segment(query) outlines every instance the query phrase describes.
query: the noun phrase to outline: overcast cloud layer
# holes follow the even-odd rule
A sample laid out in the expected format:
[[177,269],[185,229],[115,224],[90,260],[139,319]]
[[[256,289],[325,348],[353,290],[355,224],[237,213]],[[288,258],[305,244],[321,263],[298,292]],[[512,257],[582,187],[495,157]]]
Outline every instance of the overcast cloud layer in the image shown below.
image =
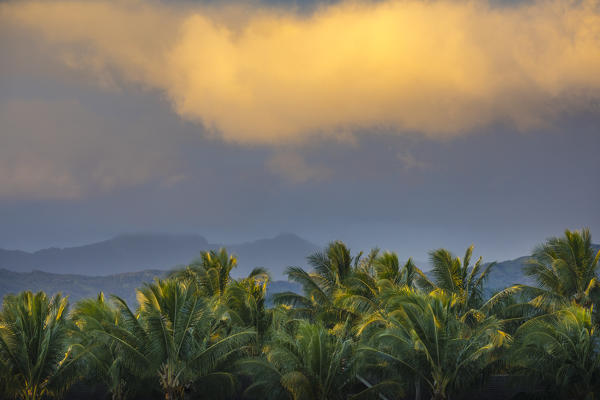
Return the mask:
[[484,1],[385,1],[374,3],[346,2],[322,7],[308,15],[278,8],[220,5],[202,8],[188,4],[101,0],[97,1],[12,1],[2,7],[3,22],[30,29],[49,44],[66,65],[108,78],[112,68],[125,79],[165,93],[179,116],[202,124],[227,140],[246,143],[301,142],[314,135],[346,135],[359,128],[387,127],[394,135],[413,130],[437,139],[464,134],[498,121],[520,129],[538,128],[565,111],[586,109],[600,92],[600,11],[596,0],[567,0],[535,1],[507,7],[493,7]]
[[203,6],[189,3],[98,1],[11,1],[0,3],[0,246],[33,248],[50,244],[82,243],[125,231],[199,232],[213,240],[236,241],[292,230],[320,243],[340,237],[362,248],[376,244],[421,257],[431,247],[479,245],[489,257],[517,256],[546,236],[586,225],[600,236],[600,188],[598,182],[600,132],[600,6],[598,1],[531,1],[500,6],[483,2],[421,1],[344,2],[316,7],[310,12],[281,4],[276,7],[259,3]]

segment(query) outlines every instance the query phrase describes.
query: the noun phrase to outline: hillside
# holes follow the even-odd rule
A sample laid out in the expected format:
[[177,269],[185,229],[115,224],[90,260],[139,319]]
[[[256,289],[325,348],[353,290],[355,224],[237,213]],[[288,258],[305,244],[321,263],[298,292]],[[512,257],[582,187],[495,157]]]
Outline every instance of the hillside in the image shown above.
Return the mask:
[[[99,292],[103,292],[107,295],[113,294],[123,298],[131,305],[136,305],[135,289],[142,286],[144,282],[150,282],[157,278],[166,276],[166,271],[156,270],[148,270],[103,276],[88,276],[69,274],[57,274],[40,271],[21,273],[0,269],[0,300],[6,294],[19,292],[25,290],[38,291],[42,290],[50,294],[61,293],[69,296],[70,301],[74,302],[83,298],[95,297]],[[296,292],[300,289],[299,285],[286,281],[272,281],[268,287],[268,294],[291,290]]]
[[281,234],[275,237],[238,244],[229,244],[209,243],[204,237],[196,235],[140,234],[126,234],[104,241],[87,245],[67,248],[52,248],[31,252],[16,250],[0,250],[0,267],[15,272],[30,272],[34,270],[58,274],[69,274],[103,276],[141,270],[168,270],[178,265],[186,264],[199,255],[200,251],[225,247],[232,253],[238,255],[239,267],[233,272],[234,276],[244,276],[255,267],[259,266],[268,268],[276,279],[282,278],[285,267],[292,265],[305,266],[305,256],[317,250],[318,246],[292,234]]
[[534,280],[524,275],[523,268],[530,257],[528,256],[524,256],[516,259],[499,262],[495,265],[489,275],[489,278],[486,284],[489,289],[494,290],[501,289],[518,283],[522,284],[531,285],[535,284]]
[[[15,272],[0,268],[0,297],[8,293],[14,293],[24,290],[38,291],[42,290],[48,293],[53,293],[61,292],[68,295],[73,302],[82,298],[95,296],[101,291],[107,294],[115,294],[125,299],[130,304],[135,304],[135,289],[141,286],[145,282],[149,282],[158,277],[166,276],[166,271],[159,269],[151,269],[134,272],[129,272],[100,276],[89,276],[77,274],[59,274],[36,270],[31,272]],[[493,270],[487,283],[487,287],[492,291],[506,287],[516,283],[534,284],[532,280],[524,276],[522,269],[528,257],[524,256],[513,260],[509,260],[498,263]],[[300,291],[300,285],[276,278],[268,287],[269,295],[279,292],[288,291]],[[239,276],[239,271],[234,271],[234,275]],[[251,245],[245,245],[253,250]]]
[[135,303],[135,289],[141,286],[145,282],[150,282],[156,277],[163,277],[167,272],[158,270],[148,270],[96,277],[70,274],[57,274],[40,271],[21,273],[0,269],[0,296],[25,290],[38,291],[44,291],[49,294],[61,293],[68,296],[72,302],[89,297],[95,297],[99,292],[103,292],[107,295],[114,294],[125,299],[130,305]]
[[[37,291],[42,290],[52,294],[59,292],[69,295],[72,301],[94,296],[101,291],[107,294],[114,294],[124,298],[131,304],[135,304],[135,290],[144,283],[166,275],[165,269],[148,269],[135,272],[128,272],[99,276],[92,276],[80,274],[61,274],[38,270],[25,272],[17,272],[2,268],[0,272],[0,298],[6,294],[27,290]],[[300,286],[281,277],[283,268],[288,265],[306,265],[304,258],[318,247],[292,235],[281,235],[275,238],[231,246],[227,248],[240,255],[240,261],[249,268],[261,265],[276,265],[280,273],[274,274],[274,280],[269,286],[268,291],[269,295],[284,291],[300,291]],[[529,256],[525,256],[514,259],[499,262],[492,271],[486,284],[488,290],[493,291],[518,283],[533,285],[534,281],[523,274],[523,268]],[[237,267],[233,272],[234,277],[244,276],[248,272]],[[600,250],[600,245],[594,245],[595,251]],[[252,263],[242,261],[248,259],[256,260]],[[270,246],[281,246],[274,250]],[[70,249],[64,249],[67,255]],[[263,262],[257,262],[262,256]],[[291,262],[285,262],[286,256]],[[75,254],[79,251],[76,247]]]
[[[529,285],[535,285],[535,280],[524,275],[523,269],[530,256],[523,256],[515,259],[498,262],[497,264],[492,270],[486,284],[489,289],[494,290],[500,289],[519,283]],[[595,253],[600,250],[600,244],[592,244]]]

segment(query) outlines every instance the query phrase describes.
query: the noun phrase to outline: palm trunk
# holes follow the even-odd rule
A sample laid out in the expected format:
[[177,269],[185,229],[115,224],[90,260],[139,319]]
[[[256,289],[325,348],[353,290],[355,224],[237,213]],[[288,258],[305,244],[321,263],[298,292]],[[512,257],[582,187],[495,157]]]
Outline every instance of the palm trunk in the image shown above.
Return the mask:
[[435,392],[432,395],[431,400],[447,400],[447,398],[443,393],[439,393]]
[[431,400],[448,400],[446,394],[445,395],[445,390],[439,387],[436,387],[437,385],[433,388]]
[[184,398],[184,392],[182,388],[180,387],[172,387],[165,389],[165,400],[178,400]]
[[415,381],[415,400],[421,400],[421,382],[419,378],[418,377]]
[[123,400],[124,397],[121,390],[120,390],[112,393],[112,400]]

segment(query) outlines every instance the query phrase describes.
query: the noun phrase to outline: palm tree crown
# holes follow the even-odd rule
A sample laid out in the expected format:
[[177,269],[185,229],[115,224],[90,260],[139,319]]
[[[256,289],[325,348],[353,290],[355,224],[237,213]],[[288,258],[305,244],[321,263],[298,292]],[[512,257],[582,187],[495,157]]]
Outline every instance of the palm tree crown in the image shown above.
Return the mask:
[[213,250],[201,252],[200,258],[185,268],[172,271],[168,276],[177,279],[190,281],[195,284],[197,289],[201,295],[211,297],[220,297],[225,295],[226,290],[231,278],[230,274],[233,268],[237,268],[237,258],[233,255],[228,253],[224,247],[217,251]]
[[75,380],[76,363],[80,358],[75,356],[69,342],[72,323],[67,319],[68,309],[68,299],[58,294],[49,299],[43,292],[35,293],[27,291],[15,296],[11,295],[5,296],[0,317],[0,358],[5,365],[5,368],[13,374],[13,378],[8,389],[12,394],[25,399],[39,399],[47,395],[58,395],[69,387]]
[[431,273],[433,277],[433,282],[420,276],[420,281],[421,285],[432,290],[440,290],[456,296],[457,300],[457,308],[460,314],[464,314],[472,310],[477,309],[483,305],[484,294],[483,293],[483,285],[493,267],[495,262],[484,265],[480,256],[471,268],[470,264],[474,246],[472,244],[466,251],[463,259],[456,257],[449,251],[445,249],[438,249],[430,252],[430,261],[432,265]]
[[592,245],[589,229],[584,229],[580,231],[572,231],[566,230],[564,236],[551,238],[534,250],[533,255],[525,271],[526,275],[535,278],[540,290],[531,290],[538,296],[535,300],[536,304],[553,307],[553,305],[568,303],[573,301],[579,304],[588,306],[599,300],[599,277],[598,272],[599,268],[600,250],[594,252]]
[[595,398],[594,393],[600,392],[600,334],[597,327],[593,324],[590,309],[573,305],[550,314],[538,317],[525,322],[518,330],[515,335],[515,344],[512,354],[513,365],[523,374],[537,382],[546,389],[561,398],[588,399]]
[[344,288],[360,261],[361,254],[353,257],[348,247],[342,241],[336,241],[329,244],[324,252],[316,252],[308,257],[309,264],[314,268],[314,272],[308,272],[299,267],[289,267],[286,272],[290,280],[300,283],[303,289],[304,295],[299,295],[292,292],[277,293],[274,297],[274,301],[279,304],[290,304],[296,307],[300,314],[310,314],[314,317],[320,315],[332,324],[343,320],[343,311],[334,305],[334,296],[337,290]]
[[350,340],[337,337],[320,324],[312,324],[306,321],[301,321],[291,334],[283,330],[275,332],[271,342],[265,349],[265,359],[248,360],[241,363],[245,371],[253,376],[254,382],[245,392],[252,397],[274,399],[312,400],[313,399],[326,400],[347,399],[346,390],[353,379],[354,372],[352,362],[352,344]]
[[231,374],[219,370],[219,366],[235,351],[254,337],[254,331],[228,332],[220,329],[221,323],[222,307],[215,307],[211,300],[197,296],[196,288],[183,282],[172,280],[159,280],[140,289],[137,295],[140,306],[137,314],[132,311],[122,299],[115,297],[115,302],[119,311],[119,316],[113,325],[98,330],[99,334],[115,347],[125,367],[139,377],[159,376],[159,383],[166,399],[181,398],[185,390],[196,384],[216,385],[222,387],[233,387],[233,378]]
[[388,327],[372,335],[370,344],[362,347],[362,351],[385,367],[393,367],[397,373],[396,377],[392,376],[389,380],[396,381],[400,387],[403,381],[414,379],[427,385],[432,394],[432,399],[446,399],[450,393],[458,391],[466,386],[493,361],[492,354],[495,349],[507,343],[510,337],[501,330],[501,323],[493,317],[486,318],[473,326],[465,325],[452,309],[452,297],[443,292],[424,295],[405,288],[389,298],[386,305],[388,313],[383,319]]

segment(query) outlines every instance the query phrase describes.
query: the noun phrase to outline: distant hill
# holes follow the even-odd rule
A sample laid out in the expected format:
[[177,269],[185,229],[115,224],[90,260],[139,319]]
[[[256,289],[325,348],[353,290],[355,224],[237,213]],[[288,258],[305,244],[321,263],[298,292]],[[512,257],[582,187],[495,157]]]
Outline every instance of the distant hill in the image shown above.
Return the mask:
[[135,289],[142,286],[144,282],[151,282],[157,277],[164,277],[167,271],[153,270],[148,270],[96,277],[70,274],[57,274],[40,271],[21,273],[0,269],[0,297],[10,293],[17,293],[24,290],[30,290],[34,292],[43,290],[48,294],[55,294],[60,292],[64,295],[68,295],[71,301],[74,302],[83,298],[95,297],[99,292],[103,292],[107,295],[114,294],[125,299],[130,304],[135,304]]
[[210,244],[204,237],[196,235],[145,234],[126,234],[104,241],[87,245],[67,248],[52,248],[31,252],[16,250],[0,250],[0,267],[15,272],[30,272],[34,270],[60,274],[69,274],[103,276],[141,270],[168,270],[178,265],[186,265],[199,255],[200,251],[224,247],[238,256],[239,266],[233,272],[234,276],[244,276],[255,267],[259,266],[267,268],[272,272],[274,278],[283,278],[283,273],[286,267],[292,265],[305,266],[306,255],[318,250],[318,246],[292,234],[281,234],[272,238],[264,239],[238,244]]
[[[69,296],[69,300],[73,303],[83,298],[96,297],[100,291],[107,295],[113,294],[122,298],[134,308],[137,304],[135,296],[135,289],[140,287],[146,282],[151,282],[156,278],[164,278],[168,271],[154,270],[148,270],[104,276],[90,276],[66,274],[54,274],[42,271],[24,272],[15,272],[0,268],[0,300],[7,294],[20,292],[27,289],[36,292],[42,290],[49,294],[61,293]],[[267,288],[267,296],[286,291],[300,291],[300,287],[297,283],[285,281],[272,281]]]
[[[82,298],[95,297],[100,290],[106,294],[114,294],[124,298],[129,304],[136,305],[135,290],[146,282],[151,282],[157,277],[163,277],[167,274],[164,267],[160,269],[148,269],[136,272],[126,272],[101,276],[93,276],[78,274],[61,274],[38,270],[23,272],[16,272],[0,268],[0,298],[9,293],[15,293],[23,290],[42,291],[52,294],[59,292],[70,296],[71,301],[76,301]],[[244,276],[254,266],[265,266],[271,270],[271,265],[275,265],[280,273],[274,277],[268,288],[269,297],[274,293],[289,291],[300,292],[301,288],[298,284],[281,279],[282,267],[289,265],[305,266],[305,257],[317,249],[317,246],[293,235],[281,235],[271,239],[266,239],[227,247],[240,256],[240,262],[247,267],[234,269],[234,276]],[[516,259],[499,262],[492,271],[486,285],[489,291],[494,291],[518,283],[533,285],[535,282],[523,274],[523,268],[529,256],[524,256]],[[600,250],[600,245],[594,245],[595,251]],[[39,254],[44,252],[29,253],[19,252],[25,254]],[[113,259],[119,259],[114,255],[118,252],[112,252]],[[103,265],[95,259],[96,265]],[[63,249],[67,254],[71,249]],[[100,248],[106,248],[111,246],[104,245]],[[255,262],[243,262],[249,259]],[[274,245],[278,250],[272,250]],[[79,250],[73,250],[77,255]]]
[[[151,269],[134,272],[128,272],[102,276],[89,276],[78,274],[59,274],[36,270],[31,272],[16,272],[5,269],[0,269],[0,298],[9,293],[16,293],[23,290],[44,291],[50,294],[60,292],[68,296],[73,303],[81,298],[95,297],[100,290],[107,295],[114,294],[125,299],[130,305],[136,305],[135,289],[142,286],[144,282],[152,282],[156,277],[161,278],[166,276],[167,271],[159,269]],[[534,284],[529,278],[525,277],[522,270],[528,257],[521,257],[514,260],[500,262],[494,268],[487,283],[488,290],[494,291],[517,283]],[[297,283],[280,280],[274,280],[268,287],[268,297],[275,293],[286,291],[300,292],[301,288]],[[306,255],[311,254],[309,250]]]
[[[493,267],[486,285],[489,289],[493,290],[502,289],[518,283],[529,285],[535,285],[535,280],[524,275],[523,269],[527,262],[532,257],[528,256],[524,256],[515,259],[499,262]],[[600,251],[600,244],[593,244],[594,253]]]
[[264,267],[269,270],[273,279],[288,279],[285,275],[285,269],[290,266],[299,266],[307,269],[307,256],[317,251],[321,250],[321,246],[312,243],[294,234],[285,233],[269,239],[261,239],[245,243],[229,245],[220,245],[216,247],[224,246],[231,252],[237,255],[239,259],[239,267],[233,271],[233,277],[246,276],[254,267]]
[[[151,282],[156,278],[164,278],[168,272],[159,270],[148,270],[103,276],[88,276],[68,274],[57,274],[40,271],[21,273],[0,269],[0,300],[8,293],[17,293],[24,290],[30,290],[34,292],[42,290],[49,294],[54,294],[60,292],[64,295],[68,295],[71,303],[84,298],[93,298],[100,292],[104,292],[106,296],[113,294],[125,299],[133,308],[137,305],[135,289],[140,287],[146,282]],[[267,292],[269,297],[275,293],[286,291],[300,291],[300,286],[296,283],[285,281],[273,281],[268,285]]]
[[522,270],[531,256],[524,256],[516,259],[499,262],[495,265],[489,275],[486,285],[489,289],[494,290],[502,289],[518,283],[529,285],[534,285],[535,281],[531,278],[526,276]]

